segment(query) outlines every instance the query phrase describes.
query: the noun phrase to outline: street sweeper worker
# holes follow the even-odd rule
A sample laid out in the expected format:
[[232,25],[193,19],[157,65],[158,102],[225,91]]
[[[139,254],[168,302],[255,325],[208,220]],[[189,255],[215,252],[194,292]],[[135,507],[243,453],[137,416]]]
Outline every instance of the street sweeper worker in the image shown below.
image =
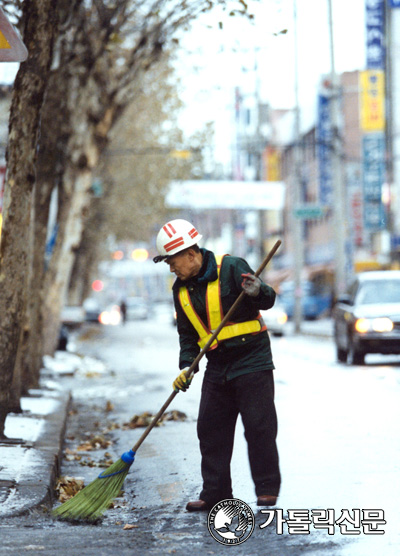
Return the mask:
[[165,261],[177,278],[172,287],[180,345],[179,366],[181,370],[172,387],[177,391],[187,391],[191,381],[185,373],[243,289],[246,294],[234,313],[231,322],[227,323],[206,353],[207,363],[203,381],[197,428],[202,460],[201,465],[203,487],[198,500],[187,502],[187,511],[208,511],[219,501],[233,498],[230,465],[232,455],[236,422],[240,413],[243,422],[251,471],[259,507],[276,505],[280,487],[279,459],[276,443],[277,419],[274,401],[273,363],[269,337],[259,311],[271,308],[275,300],[275,291],[257,277],[244,259],[229,255],[219,256],[197,245],[202,237],[194,226],[186,220],[176,219],[165,224],[158,233],[157,240],[158,255],[153,262]]

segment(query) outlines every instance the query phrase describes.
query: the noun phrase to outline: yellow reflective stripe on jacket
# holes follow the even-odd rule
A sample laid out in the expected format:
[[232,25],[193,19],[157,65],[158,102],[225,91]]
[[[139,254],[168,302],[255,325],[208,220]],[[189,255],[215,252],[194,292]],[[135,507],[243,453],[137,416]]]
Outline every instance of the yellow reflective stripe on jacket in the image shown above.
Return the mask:
[[[219,342],[238,336],[245,334],[257,333],[261,331],[262,327],[262,323],[261,320],[255,319],[255,320],[232,324],[224,326],[218,335],[217,340],[212,343],[209,349],[213,349],[217,346]],[[202,348],[205,346],[212,335],[210,332],[206,337],[200,337],[198,341],[199,346]]]
[[218,274],[218,278],[214,281],[208,283],[206,297],[206,302],[208,323],[210,331],[216,330],[220,323],[223,317],[222,305],[220,291],[220,281],[219,279],[223,256],[218,254],[215,258],[216,258]]
[[[199,336],[198,343],[201,349],[207,344],[213,333],[219,326],[223,317],[222,304],[220,292],[220,281],[219,279],[223,256],[216,256],[218,271],[218,276],[217,280],[208,283],[206,295],[206,304],[207,310],[208,326],[206,326],[197,314],[191,302],[189,293],[186,286],[182,286],[179,291],[179,299],[183,310],[198,334]],[[213,349],[217,347],[219,341],[223,341],[240,335],[256,333],[260,332],[263,328],[263,324],[261,319],[261,315],[256,319],[239,323],[228,323],[220,332],[217,339],[211,345],[209,349]]]
[[195,311],[191,302],[189,294],[187,287],[184,286],[179,289],[179,299],[183,310],[198,334],[200,339],[208,335],[209,331]]

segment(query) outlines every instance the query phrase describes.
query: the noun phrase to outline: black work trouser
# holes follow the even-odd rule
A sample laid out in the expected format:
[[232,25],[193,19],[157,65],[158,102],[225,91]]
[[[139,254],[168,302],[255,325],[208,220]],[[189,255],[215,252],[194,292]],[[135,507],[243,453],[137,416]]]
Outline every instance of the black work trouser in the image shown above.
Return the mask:
[[255,485],[256,495],[279,495],[280,484],[279,458],[276,444],[277,426],[277,419],[274,401],[274,388],[273,371],[261,371],[242,375],[222,385],[211,382],[205,378],[203,382],[197,429],[202,459],[201,467],[203,479],[203,489],[199,497],[211,507],[222,499],[233,498],[230,466],[233,448],[235,428],[238,415],[241,415],[248,447],[248,453],[252,477]]

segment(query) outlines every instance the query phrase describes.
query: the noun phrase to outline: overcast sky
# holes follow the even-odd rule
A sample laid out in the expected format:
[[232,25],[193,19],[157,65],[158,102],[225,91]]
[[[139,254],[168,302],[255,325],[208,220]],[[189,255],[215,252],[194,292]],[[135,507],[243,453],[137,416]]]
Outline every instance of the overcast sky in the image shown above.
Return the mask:
[[[294,0],[248,0],[249,7],[255,14],[255,21],[251,24],[241,17],[229,17],[215,11],[193,24],[192,30],[183,36],[181,42],[182,46],[178,66],[181,79],[181,94],[187,106],[182,118],[182,124],[189,134],[201,127],[203,122],[210,120],[215,122],[218,158],[228,156],[228,145],[234,98],[234,87],[238,85],[245,94],[254,96],[257,82],[261,100],[268,102],[273,108],[289,108],[294,106],[295,47]],[[321,76],[331,71],[328,14],[328,0],[297,0],[298,70],[300,104],[306,112],[313,110]],[[365,0],[332,0],[336,72],[340,72],[365,68]],[[223,21],[223,30],[218,29],[218,21]]]
[[[224,147],[224,130],[228,131],[233,109],[233,93],[235,86],[239,86],[245,94],[255,94],[257,82],[261,100],[268,102],[275,108],[288,108],[294,105],[294,91],[295,59],[293,6],[295,0],[248,0],[249,10],[255,14],[254,23],[250,23],[242,17],[231,17],[217,10],[194,23],[191,31],[182,35],[180,56],[177,65],[181,83],[180,93],[187,106],[181,118],[182,125],[188,134],[193,133],[207,121],[215,121],[218,143]],[[314,105],[321,75],[330,71],[328,11],[328,0],[297,0],[298,68],[300,104],[306,109]],[[365,68],[365,0],[332,0],[333,10],[336,71],[340,72]],[[0,82],[12,82],[19,64],[0,63]],[[286,34],[279,34],[283,30],[287,30]],[[223,29],[218,28],[221,20]]]

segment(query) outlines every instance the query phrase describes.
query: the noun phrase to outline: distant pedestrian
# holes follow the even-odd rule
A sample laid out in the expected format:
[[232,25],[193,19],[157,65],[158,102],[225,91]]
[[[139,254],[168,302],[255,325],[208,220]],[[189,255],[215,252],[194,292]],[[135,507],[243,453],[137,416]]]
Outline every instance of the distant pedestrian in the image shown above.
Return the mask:
[[122,300],[120,304],[120,310],[122,319],[122,323],[125,324],[127,319],[127,305],[125,301],[126,300]]
[[274,402],[273,364],[269,337],[259,311],[271,308],[275,301],[275,291],[256,277],[244,259],[228,255],[216,256],[210,251],[198,247],[197,243],[202,237],[193,225],[180,219],[166,223],[157,235],[157,248],[160,255],[154,258],[154,262],[165,261],[177,278],[173,286],[173,292],[180,346],[179,365],[181,372],[173,384],[174,389],[184,391],[191,385],[185,373],[243,289],[247,295],[234,313],[232,321],[225,326],[207,352],[207,365],[203,381],[197,428],[202,460],[203,489],[198,500],[188,502],[186,509],[190,511],[207,511],[220,500],[233,498],[230,467],[237,416],[241,415],[247,440],[249,461],[259,506],[272,506],[276,504],[281,482],[276,442],[277,420]]

